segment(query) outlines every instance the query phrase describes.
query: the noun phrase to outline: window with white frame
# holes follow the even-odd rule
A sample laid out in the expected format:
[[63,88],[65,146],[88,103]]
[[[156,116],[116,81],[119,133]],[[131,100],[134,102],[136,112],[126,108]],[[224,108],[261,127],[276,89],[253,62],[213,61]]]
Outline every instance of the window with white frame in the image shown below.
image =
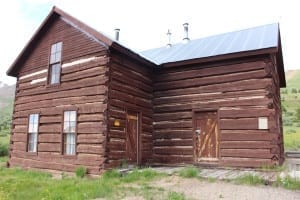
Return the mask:
[[49,64],[50,64],[49,71],[49,84],[58,84],[60,83],[61,65],[62,44],[62,43],[63,42],[60,42],[53,44],[51,47],[50,59]]
[[63,131],[64,137],[63,135],[64,145],[64,152],[62,152],[66,155],[75,155],[76,153],[76,134],[77,116],[77,112],[75,111],[65,111],[64,114],[64,124]]
[[30,114],[29,117],[28,135],[28,146],[27,148],[28,152],[37,152],[37,142],[38,134],[39,118],[39,114]]

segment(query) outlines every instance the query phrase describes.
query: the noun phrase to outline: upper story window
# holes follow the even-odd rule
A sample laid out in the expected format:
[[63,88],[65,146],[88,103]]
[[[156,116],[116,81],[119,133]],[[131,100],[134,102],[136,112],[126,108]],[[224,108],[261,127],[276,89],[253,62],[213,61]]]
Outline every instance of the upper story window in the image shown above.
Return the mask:
[[64,114],[64,119],[63,132],[64,136],[63,138],[64,142],[63,143],[64,147],[64,151],[63,153],[67,155],[75,155],[76,153],[76,134],[77,116],[77,112],[75,111],[65,111]]
[[61,65],[62,46],[62,42],[60,42],[53,44],[51,47],[50,62],[50,66],[49,71],[50,69],[49,78],[49,84],[58,84],[60,83]]
[[38,134],[39,118],[39,114],[30,114],[29,117],[28,135],[28,148],[27,146],[28,152],[37,152],[37,142]]

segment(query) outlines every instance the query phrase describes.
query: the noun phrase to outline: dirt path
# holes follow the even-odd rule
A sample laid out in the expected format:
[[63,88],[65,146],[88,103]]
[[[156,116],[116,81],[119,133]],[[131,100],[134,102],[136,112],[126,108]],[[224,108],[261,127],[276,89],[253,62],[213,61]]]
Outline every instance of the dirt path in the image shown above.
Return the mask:
[[280,188],[277,188],[269,186],[256,186],[236,185],[231,183],[221,182],[219,181],[211,183],[207,181],[202,181],[195,179],[184,179],[177,176],[172,176],[153,182],[152,186],[164,188],[165,190],[174,191],[179,193],[183,193],[187,199],[208,200],[224,199],[225,200],[274,200],[300,200],[300,191],[291,191]]

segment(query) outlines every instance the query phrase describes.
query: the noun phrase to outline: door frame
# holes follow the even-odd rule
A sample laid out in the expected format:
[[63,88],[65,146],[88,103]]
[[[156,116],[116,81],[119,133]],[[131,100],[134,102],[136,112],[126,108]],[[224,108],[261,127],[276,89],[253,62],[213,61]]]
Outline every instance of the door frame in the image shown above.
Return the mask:
[[[142,145],[141,141],[142,123],[142,112],[134,108],[125,108],[126,116],[126,124],[125,129],[126,139],[127,141],[127,133],[128,135],[127,129],[128,125],[127,118],[128,112],[133,112],[137,114],[137,124],[138,122],[137,131],[137,160],[136,164],[139,166],[141,165],[142,153],[141,154]],[[127,152],[127,146],[125,146],[126,150]]]
[[221,139],[220,134],[221,136],[220,125],[220,120],[219,109],[217,108],[203,108],[199,109],[192,109],[192,131],[193,149],[193,160],[194,164],[199,164],[199,162],[196,162],[195,159],[194,148],[195,150],[194,141],[195,127],[196,119],[196,115],[199,113],[212,112],[216,112],[217,121],[219,137],[218,136],[218,141],[217,141],[219,145],[218,150],[218,155],[217,159],[219,159],[214,163],[218,163],[219,162],[221,157],[220,152],[220,145]]

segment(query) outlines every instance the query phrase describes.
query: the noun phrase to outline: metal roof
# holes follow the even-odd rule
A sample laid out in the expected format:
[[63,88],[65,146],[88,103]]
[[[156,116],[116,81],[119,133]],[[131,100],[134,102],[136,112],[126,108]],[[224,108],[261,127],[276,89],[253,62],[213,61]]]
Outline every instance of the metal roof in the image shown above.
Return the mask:
[[194,40],[192,40],[185,44],[183,43],[173,44],[171,48],[164,47],[147,50],[139,53],[140,55],[149,60],[150,60],[158,65],[168,63],[193,59],[209,57],[228,54],[249,51],[270,48],[278,46],[279,32],[279,24],[270,24],[238,31],[226,33]]

